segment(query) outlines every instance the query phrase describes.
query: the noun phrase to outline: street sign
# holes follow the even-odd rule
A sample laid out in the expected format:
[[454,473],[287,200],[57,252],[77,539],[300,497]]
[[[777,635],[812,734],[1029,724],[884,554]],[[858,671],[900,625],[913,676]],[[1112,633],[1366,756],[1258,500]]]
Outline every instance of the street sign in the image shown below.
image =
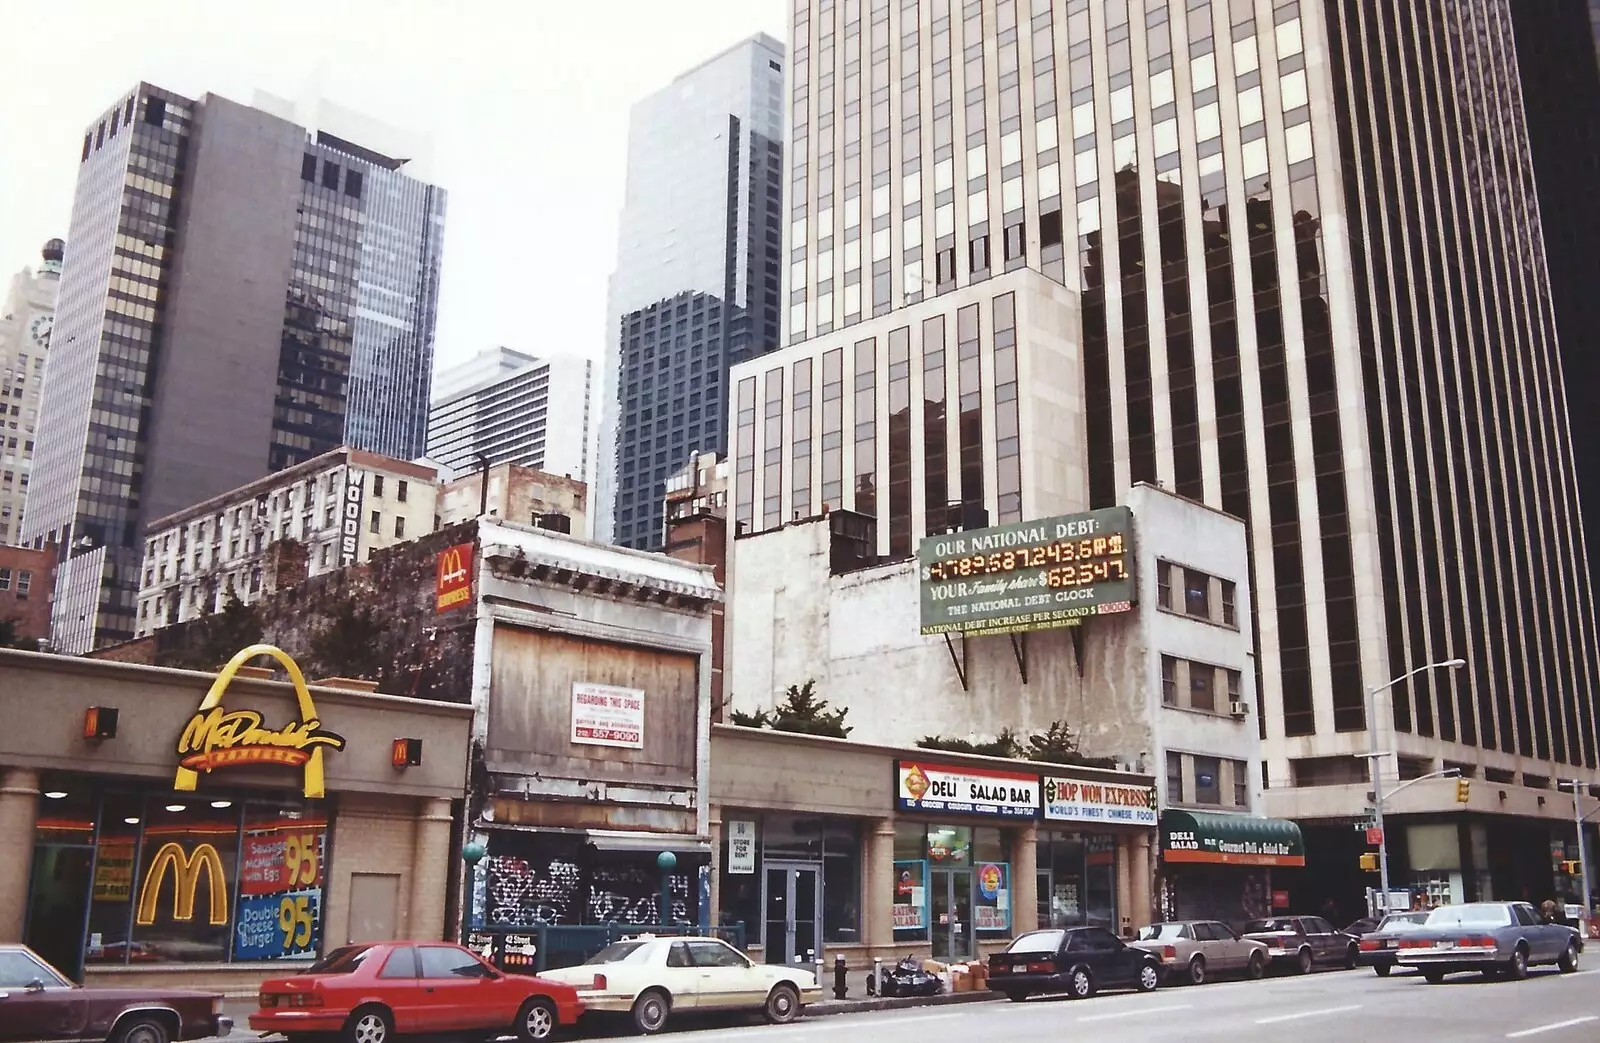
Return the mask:
[[1375,826],[1366,829],[1366,842],[1370,845],[1380,845],[1383,841],[1383,830]]

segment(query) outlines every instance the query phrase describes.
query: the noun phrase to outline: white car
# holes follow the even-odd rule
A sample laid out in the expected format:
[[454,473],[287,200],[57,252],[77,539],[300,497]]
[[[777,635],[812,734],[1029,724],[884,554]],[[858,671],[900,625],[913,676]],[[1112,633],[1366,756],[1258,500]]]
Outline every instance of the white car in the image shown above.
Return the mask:
[[586,1011],[630,1015],[637,1031],[649,1035],[663,1030],[672,1011],[760,1009],[770,1023],[788,1023],[798,1017],[804,1004],[822,997],[815,973],[782,965],[755,964],[731,945],[712,937],[658,937],[649,935],[614,943],[580,966],[543,971],[539,977],[575,986]]

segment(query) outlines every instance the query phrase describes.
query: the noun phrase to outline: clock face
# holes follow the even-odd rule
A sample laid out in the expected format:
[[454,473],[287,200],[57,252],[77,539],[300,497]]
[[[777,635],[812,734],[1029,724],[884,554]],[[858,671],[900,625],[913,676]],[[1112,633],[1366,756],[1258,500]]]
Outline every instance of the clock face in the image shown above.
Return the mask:
[[30,324],[30,334],[35,344],[44,347],[48,346],[53,328],[53,316],[45,315],[37,318]]

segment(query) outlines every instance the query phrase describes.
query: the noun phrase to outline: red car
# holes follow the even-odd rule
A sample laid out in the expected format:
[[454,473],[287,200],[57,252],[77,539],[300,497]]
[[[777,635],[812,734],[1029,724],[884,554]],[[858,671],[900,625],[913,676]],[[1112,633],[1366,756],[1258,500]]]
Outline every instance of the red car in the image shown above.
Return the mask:
[[397,1035],[449,1032],[512,1034],[527,1042],[550,1039],[559,1027],[574,1025],[583,1009],[574,987],[529,976],[504,974],[464,947],[455,944],[392,942],[344,946],[331,952],[301,975],[263,982],[259,992],[259,1010],[248,1018],[252,1031],[283,1034],[291,1043],[307,1043],[317,1034],[338,1034],[345,1043],[393,1043]]

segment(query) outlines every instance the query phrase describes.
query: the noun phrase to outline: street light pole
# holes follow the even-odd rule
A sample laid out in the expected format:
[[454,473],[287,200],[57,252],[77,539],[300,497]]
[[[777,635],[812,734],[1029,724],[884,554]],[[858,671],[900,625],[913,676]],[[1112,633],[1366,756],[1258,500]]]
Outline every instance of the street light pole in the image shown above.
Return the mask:
[[1434,669],[1464,667],[1466,660],[1455,658],[1418,667],[1383,684],[1368,688],[1367,712],[1369,747],[1368,756],[1373,795],[1374,825],[1379,834],[1379,855],[1380,885],[1384,912],[1388,913],[1390,893],[1386,834],[1383,815],[1384,797],[1381,774],[1381,759],[1389,754],[1379,750],[1376,710],[1377,695],[1416,675]]
[[1574,779],[1571,783],[1573,790],[1574,814],[1577,838],[1579,869],[1584,918],[1591,917],[1591,899],[1585,842],[1583,834],[1583,815],[1581,809],[1581,796],[1583,785],[1582,780]]

